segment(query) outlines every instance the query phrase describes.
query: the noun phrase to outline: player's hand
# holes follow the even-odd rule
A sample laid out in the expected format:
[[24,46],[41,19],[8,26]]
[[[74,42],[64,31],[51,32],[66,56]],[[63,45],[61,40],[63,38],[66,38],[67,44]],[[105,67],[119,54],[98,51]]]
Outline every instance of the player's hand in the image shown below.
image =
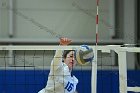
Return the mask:
[[60,44],[61,45],[68,45],[73,41],[71,39],[65,38],[60,38],[60,42],[59,40]]

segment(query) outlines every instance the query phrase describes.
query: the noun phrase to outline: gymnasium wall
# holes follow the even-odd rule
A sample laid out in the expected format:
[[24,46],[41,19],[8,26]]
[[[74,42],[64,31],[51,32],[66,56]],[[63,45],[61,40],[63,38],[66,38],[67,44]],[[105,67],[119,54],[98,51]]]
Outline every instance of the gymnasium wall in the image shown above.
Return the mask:
[[[80,42],[81,39],[88,41],[95,39],[96,27],[95,29],[96,19],[96,2],[93,0],[1,0],[0,3],[0,38],[7,38],[11,35],[13,39],[38,39],[45,40],[51,42],[55,42],[58,38],[40,28],[32,22],[31,22],[27,19],[25,19],[17,14],[17,13],[13,11],[18,11],[24,15],[30,18],[34,21],[38,22],[42,25],[51,30],[63,36],[64,37],[72,38],[72,39]],[[100,22],[101,20],[100,27],[101,33],[99,33],[101,39],[111,39],[112,36],[114,32],[114,0],[102,0],[100,3]],[[109,27],[113,27],[110,30]]]

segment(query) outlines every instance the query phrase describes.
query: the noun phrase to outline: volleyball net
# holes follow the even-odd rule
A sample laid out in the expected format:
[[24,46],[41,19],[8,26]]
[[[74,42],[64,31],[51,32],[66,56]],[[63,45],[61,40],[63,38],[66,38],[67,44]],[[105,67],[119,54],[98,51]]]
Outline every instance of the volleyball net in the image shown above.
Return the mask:
[[[46,70],[49,70],[51,61],[53,58],[56,49],[57,50],[72,50],[77,48],[80,46],[0,46],[0,67],[1,73],[0,77],[2,82],[1,81],[0,87],[1,85],[0,91],[2,91],[2,93],[8,93],[13,90],[16,93],[19,91],[23,90],[23,93],[28,92],[32,93],[37,91],[45,86],[47,81],[47,77],[49,72],[46,72]],[[105,91],[109,93],[127,93],[128,91],[139,92],[140,92],[139,83],[133,78],[132,80],[132,76],[127,74],[128,58],[129,60],[128,55],[131,54],[131,59],[133,59],[133,54],[135,58],[135,55],[140,52],[140,48],[138,47],[124,47],[117,45],[110,45],[106,46],[89,46],[93,48],[94,52],[94,58],[93,62],[87,65],[77,65],[74,70],[78,72],[74,72],[79,79],[79,83],[80,83],[77,87],[79,92],[85,93],[89,92],[94,93],[104,93]],[[107,75],[106,71],[109,71]],[[108,84],[108,87],[106,87],[106,84]],[[115,89],[115,86],[119,88]],[[23,71],[20,73],[21,69]],[[12,79],[10,80],[7,79]],[[130,84],[128,85],[129,82]]]

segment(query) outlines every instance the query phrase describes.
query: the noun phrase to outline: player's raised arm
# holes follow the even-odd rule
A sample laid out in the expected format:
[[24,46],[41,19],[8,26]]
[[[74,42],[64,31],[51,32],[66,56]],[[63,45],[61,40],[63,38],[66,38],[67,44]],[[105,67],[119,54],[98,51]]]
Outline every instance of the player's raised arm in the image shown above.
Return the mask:
[[[62,59],[63,55],[63,50],[57,50],[55,53],[55,55],[52,61],[51,66],[52,69],[55,70],[60,66],[62,65],[62,61],[63,57]],[[59,43],[60,46],[66,46],[70,44],[72,40],[67,38],[60,38]]]

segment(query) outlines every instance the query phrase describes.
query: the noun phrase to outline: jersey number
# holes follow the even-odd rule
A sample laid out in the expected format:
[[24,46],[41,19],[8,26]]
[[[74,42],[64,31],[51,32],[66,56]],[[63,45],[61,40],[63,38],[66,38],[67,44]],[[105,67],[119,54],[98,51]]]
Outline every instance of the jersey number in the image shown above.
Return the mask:
[[75,84],[73,84],[69,82],[68,82],[65,88],[65,90],[66,88],[68,92],[69,90],[69,92],[73,89],[74,85]]

